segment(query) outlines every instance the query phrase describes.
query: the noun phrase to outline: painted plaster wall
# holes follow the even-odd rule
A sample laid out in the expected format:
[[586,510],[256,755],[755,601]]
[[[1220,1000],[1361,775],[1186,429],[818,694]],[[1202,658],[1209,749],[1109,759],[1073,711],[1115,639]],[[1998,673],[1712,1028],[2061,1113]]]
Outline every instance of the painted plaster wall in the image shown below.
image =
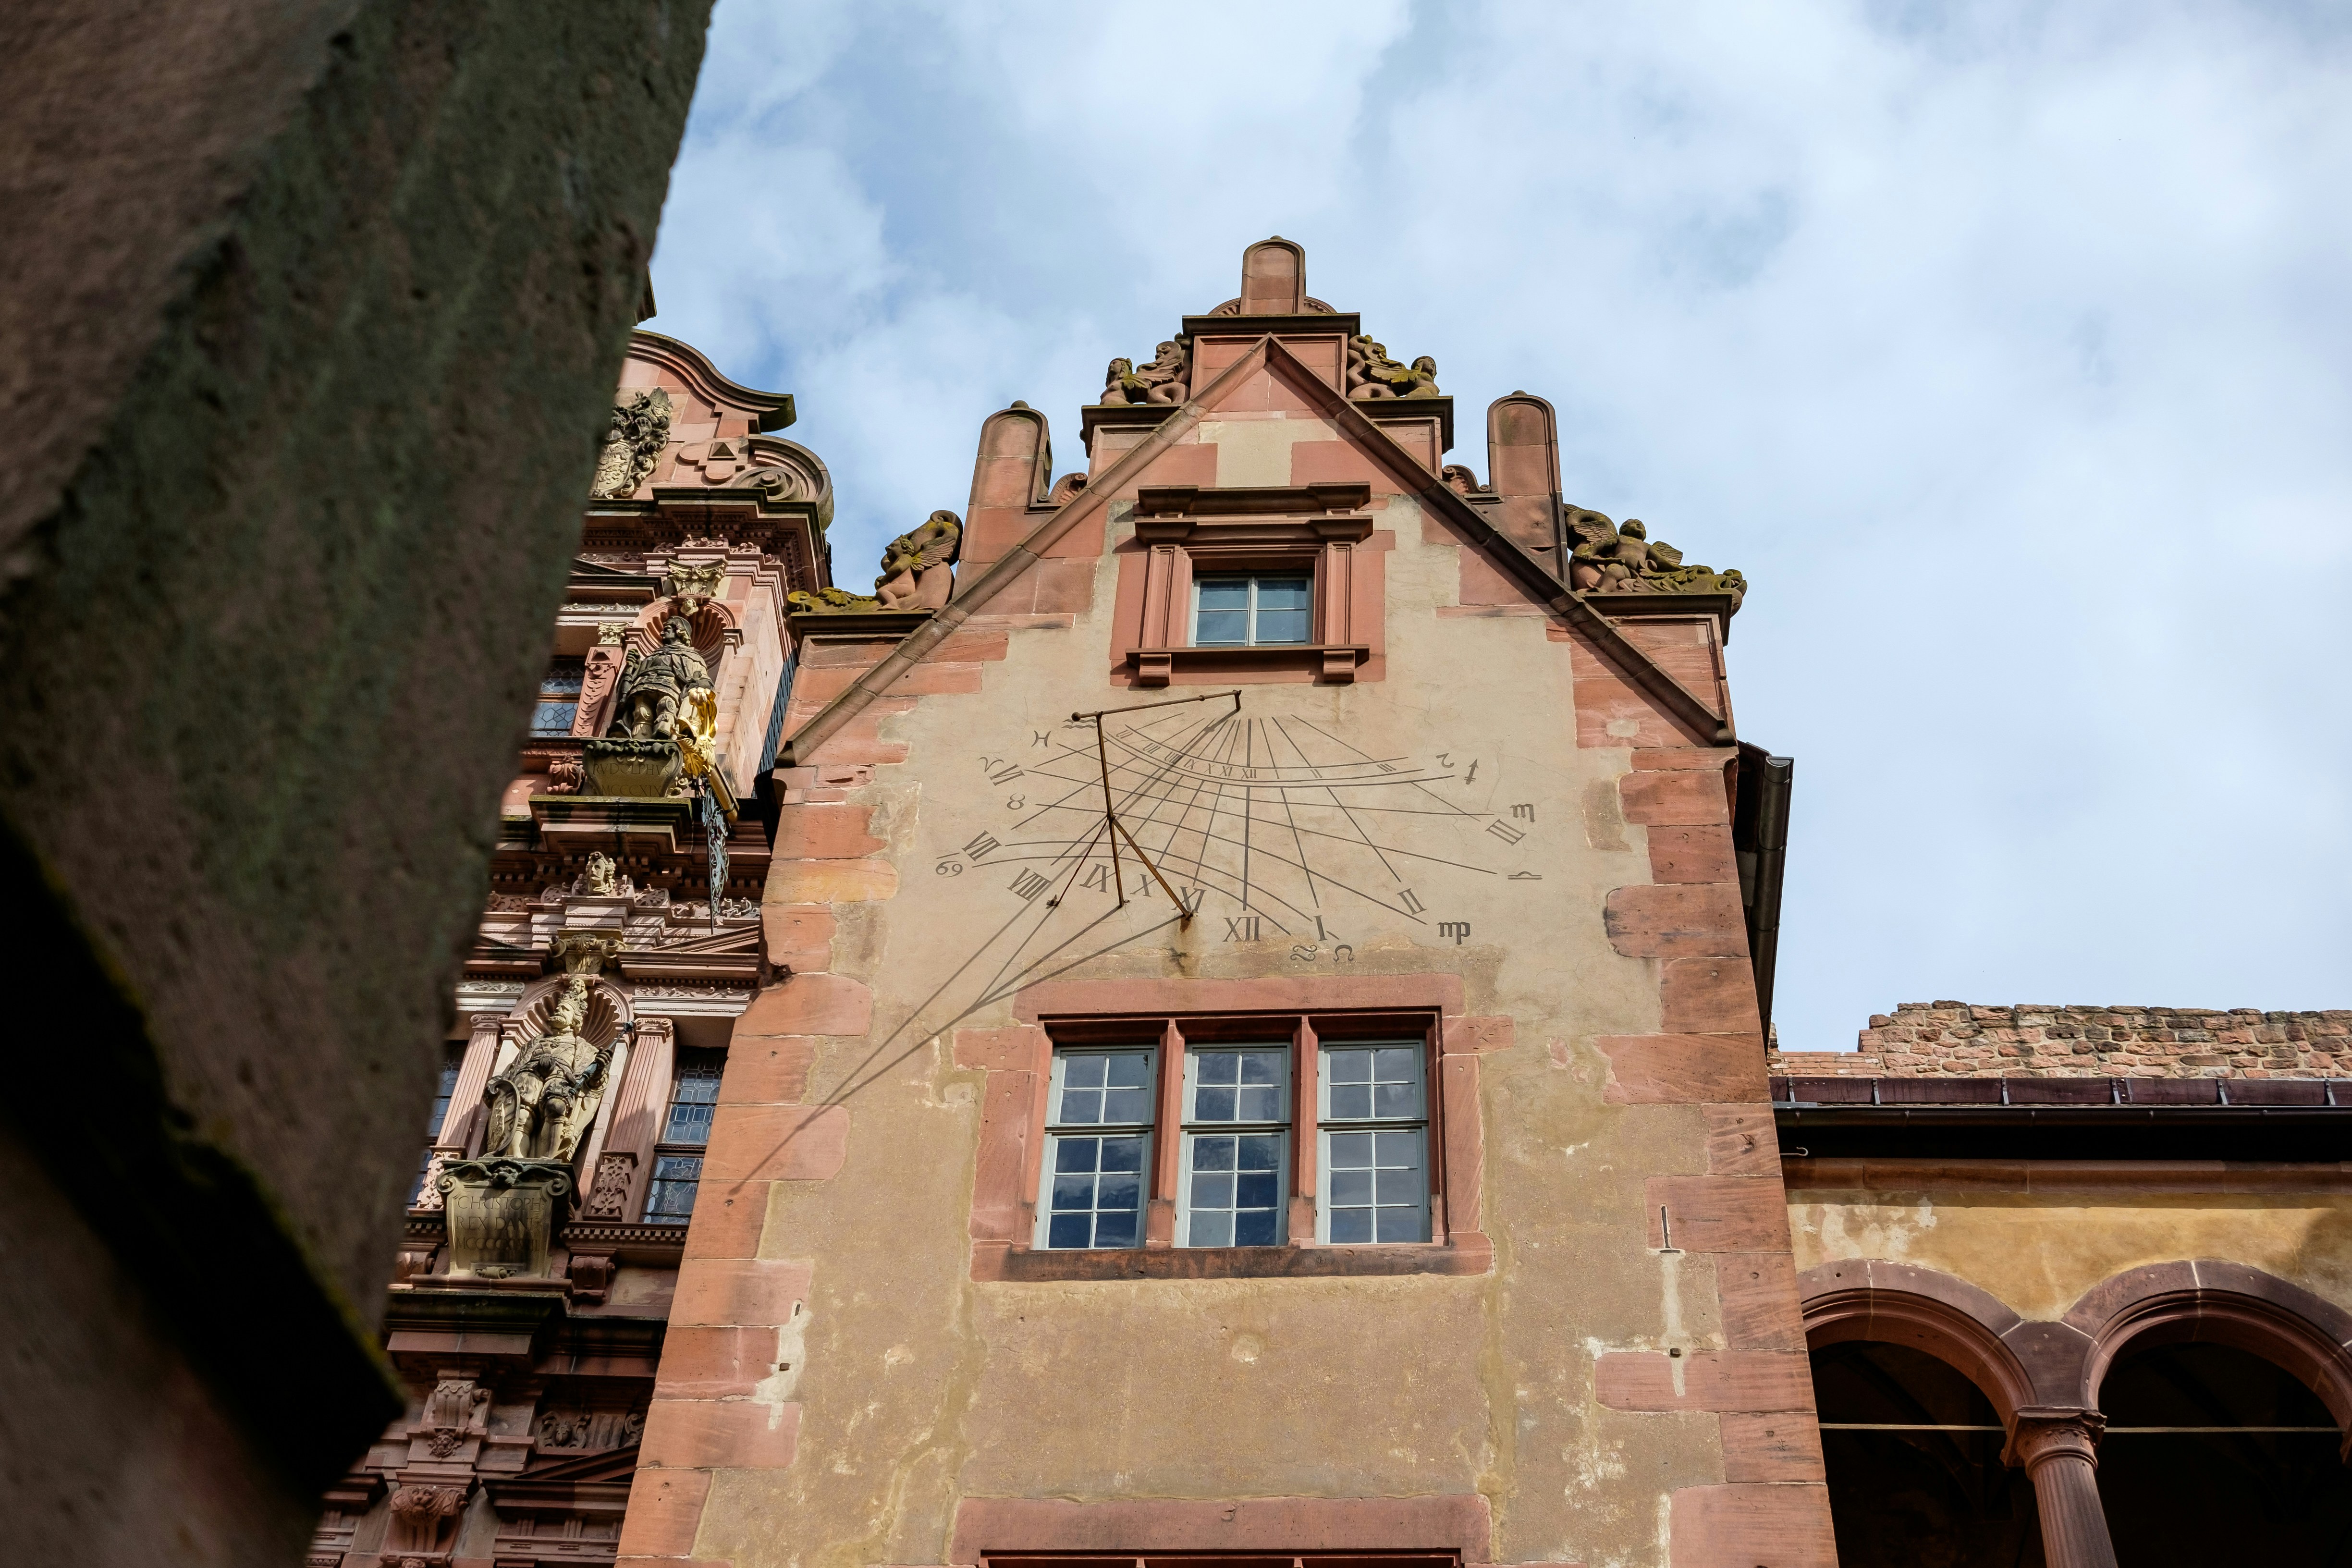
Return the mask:
[[[1646,1178],[1708,1172],[1711,1121],[1699,1107],[1604,1103],[1610,1065],[1591,1041],[1660,1029],[1658,964],[1614,951],[1600,913],[1611,889],[1650,880],[1644,828],[1626,823],[1615,795],[1630,751],[1578,747],[1570,659],[1539,615],[1443,616],[1460,598],[1461,549],[1430,529],[1409,496],[1373,501],[1390,554],[1387,679],[1356,686],[1252,685],[1245,712],[1313,723],[1378,756],[1450,752],[1482,759],[1480,802],[1531,803],[1535,830],[1511,862],[1542,881],[1470,874],[1423,883],[1431,924],[1333,909],[1325,929],[1353,945],[1352,974],[1458,974],[1467,1013],[1507,1016],[1511,1044],[1481,1058],[1485,1227],[1497,1249],[1493,1271],[1471,1277],[977,1284],[971,1277],[970,1219],[984,1077],[954,1062],[952,1031],[1016,1023],[1000,954],[971,960],[1013,910],[1013,864],[960,853],[982,833],[1006,838],[1026,789],[989,784],[994,759],[1047,756],[1073,711],[1150,698],[1102,679],[1117,560],[1099,559],[1091,603],[1066,626],[1011,626],[976,694],[928,696],[880,721],[877,740],[908,749],[849,795],[879,847],[822,876],[778,866],[785,898],[834,895],[829,971],[871,986],[871,1032],[810,1039],[805,1104],[846,1107],[848,1132],[837,1175],[772,1187],[758,1257],[807,1262],[807,1289],[786,1331],[805,1361],[778,1351],[750,1395],[789,1463],[718,1469],[691,1550],[743,1565],[942,1562],[963,1498],[1348,1498],[1475,1494],[1493,1507],[1496,1562],[1664,1563],[1669,1492],[1726,1480],[1716,1415],[1607,1410],[1596,1401],[1595,1356],[1606,1349],[1702,1353],[1724,1347],[1713,1262],[1645,1246]],[[1302,930],[1234,942],[1217,911],[1090,958],[1087,954],[1169,915],[1108,917],[1031,978],[1260,978],[1335,973],[1330,947]],[[1286,483],[1286,437],[1331,442],[1321,421],[1220,418],[1199,434],[1234,446],[1239,482]],[[1471,923],[1460,944],[1433,931],[1438,918]],[[1656,1357],[1679,1397],[1687,1365]],[[1132,534],[1120,504],[1109,522],[1113,546]]]
[[2146,1194],[2034,1194],[1925,1186],[1916,1192],[1791,1190],[1790,1224],[1798,1269],[1849,1259],[1881,1259],[1939,1270],[1980,1287],[2028,1321],[2058,1321],[2090,1289],[2125,1270],[2186,1258],[2220,1258],[2256,1268],[2343,1307],[2352,1307],[2352,1194],[2328,1192]]

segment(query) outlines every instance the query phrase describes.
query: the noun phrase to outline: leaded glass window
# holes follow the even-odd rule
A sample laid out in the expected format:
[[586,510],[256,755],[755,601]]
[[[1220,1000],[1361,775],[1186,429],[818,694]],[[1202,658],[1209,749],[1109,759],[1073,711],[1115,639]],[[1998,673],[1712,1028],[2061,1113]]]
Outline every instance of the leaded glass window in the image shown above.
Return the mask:
[[584,679],[584,658],[559,658],[553,660],[542,679],[530,732],[535,737],[561,737],[572,734]]
[[677,1055],[671,1098],[659,1142],[655,1152],[644,1218],[648,1223],[687,1223],[693,1210],[703,1163],[701,1149],[709,1143],[725,1060],[723,1049],[681,1048]]

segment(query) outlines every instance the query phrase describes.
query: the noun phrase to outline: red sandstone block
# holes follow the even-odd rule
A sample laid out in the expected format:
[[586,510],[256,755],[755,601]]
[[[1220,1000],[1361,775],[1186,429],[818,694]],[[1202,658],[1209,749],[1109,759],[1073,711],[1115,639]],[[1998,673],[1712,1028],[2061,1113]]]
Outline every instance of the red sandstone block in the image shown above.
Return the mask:
[[821,665],[801,670],[794,678],[793,703],[795,708],[820,709],[855,683],[866,666]]
[[1515,1043],[1515,1020],[1510,1016],[1465,1016],[1445,1017],[1443,1026],[1443,1047],[1447,1054],[1475,1054],[1511,1049]]
[[782,1468],[790,1466],[796,1451],[800,1410],[798,1404],[772,1405],[746,1400],[711,1401],[655,1397],[649,1406],[640,1448],[640,1464],[676,1468],[722,1467],[731,1469]]
[[1631,773],[1618,781],[1626,820],[1645,825],[1678,826],[1727,824],[1729,820],[1724,784],[1720,775],[1704,771]]
[[1789,1237],[1785,1196],[1778,1178],[1697,1176],[1651,1176],[1643,1183],[1649,1244],[1653,1248],[1666,1246],[1670,1230],[1672,1246],[1684,1251],[1706,1253],[1787,1251]]
[[[820,744],[814,755],[801,757],[803,763],[841,766],[903,762],[908,753],[904,742],[885,740],[880,737],[880,725],[887,720],[909,711],[917,700],[910,697],[877,699]],[[797,716],[787,722],[787,734],[797,729],[800,720]]]
[[982,668],[976,664],[948,664],[928,659],[912,667],[890,683],[887,689],[889,695],[900,696],[978,693],[983,688]]
[[830,906],[773,904],[761,907],[763,931],[770,963],[786,971],[824,971],[830,965],[830,944],[836,926]]
[[991,1072],[983,1099],[970,1218],[970,1233],[976,1241],[1014,1242],[1026,1240],[1029,1200],[1029,1142],[1037,1109],[1037,1074],[1026,1069]]
[[1688,746],[1637,749],[1632,753],[1632,767],[1637,771],[1708,769],[1720,775],[1724,768],[1737,759],[1737,748],[1708,746]]
[[1718,958],[1672,958],[1663,962],[1661,978],[1662,1022],[1668,1031],[1694,1034],[1760,1033],[1761,1024],[1757,1007],[1752,970],[1746,957]]
[[808,1079],[818,1051],[815,1040],[800,1037],[775,1037],[733,1041],[728,1054],[719,1096],[719,1104],[798,1104],[805,1099]]
[[717,1182],[705,1178],[698,1190],[695,1211],[686,1239],[684,1257],[690,1263],[698,1259],[727,1260],[755,1257],[761,1242],[772,1186],[769,1182]]
[[770,1182],[782,1180],[830,1180],[845,1163],[849,1118],[847,1106],[721,1105],[717,1109],[703,1166],[704,1181]]
[[677,1558],[691,1552],[711,1480],[709,1473],[690,1469],[667,1469],[642,1463],[634,1474],[618,1545],[620,1559],[625,1562],[633,1556]]
[[846,976],[820,973],[795,973],[761,991],[734,1025],[733,1037],[738,1041],[774,1036],[862,1036],[870,1029],[873,995],[868,985]]
[[1771,1111],[1766,1106],[1714,1104],[1704,1108],[1708,1128],[1707,1151],[1709,1174],[1777,1177],[1780,1173],[1780,1148]]
[[1784,1251],[1716,1255],[1719,1322],[1729,1349],[1803,1352],[1806,1343],[1792,1258]]
[[[1599,1356],[1595,1369],[1595,1399],[1608,1408],[1637,1412],[1744,1411],[1781,1411],[1808,1407],[1812,1400],[1810,1359],[1802,1353],[1752,1351],[1695,1351],[1677,1358],[1657,1352],[1610,1352]],[[1679,1373],[1681,1392],[1675,1386]]]
[[692,1326],[671,1324],[664,1335],[655,1392],[656,1397],[677,1399],[717,1399],[748,1396],[755,1385],[776,1371],[778,1332],[774,1327]]
[[1042,560],[1031,573],[1035,583],[1034,609],[1040,613],[1082,614],[1092,608],[1097,568],[1096,557],[1091,554],[1081,560]]
[[859,858],[885,850],[887,844],[868,831],[872,811],[867,805],[788,805],[780,808],[772,855],[778,859]]
[[680,1268],[670,1313],[671,1332],[679,1325],[776,1327],[790,1323],[803,1308],[811,1287],[813,1267],[805,1261],[744,1258],[690,1259]]
[[1827,1490],[1823,1485],[1731,1484],[1679,1489],[1671,1495],[1669,1521],[1669,1568],[1838,1568]]
[[960,1028],[955,1031],[952,1043],[953,1060],[960,1067],[994,1071],[1033,1069],[1043,1062],[1046,1037],[1043,1029],[1029,1025],[998,1028]]
[[1719,882],[1633,885],[1612,889],[1604,903],[1604,924],[1613,947],[1622,954],[1637,957],[1748,956],[1743,911],[1736,885]]
[[1610,1061],[1610,1077],[1602,1090],[1605,1103],[1692,1103],[1762,1100],[1769,1096],[1763,1043],[1759,1035],[1662,1035],[1597,1037],[1593,1044]]
[[[897,647],[893,638],[844,639],[835,635],[803,645],[798,662],[802,671],[822,668],[845,668],[858,671],[877,665]],[[800,689],[796,679],[795,690]]]
[[1738,873],[1729,826],[1653,826],[1647,836],[1654,880],[1661,884],[1720,882],[1736,885]]
[[1662,712],[1649,698],[1630,682],[1610,670],[1588,677],[1580,675],[1573,682],[1572,697],[1576,711],[1578,746],[1585,748],[1654,747],[1666,748],[1696,744],[1695,738]]
[[1009,651],[1009,635],[1003,631],[977,629],[968,625],[950,634],[928,655],[927,658],[954,663],[998,662],[1006,658]]

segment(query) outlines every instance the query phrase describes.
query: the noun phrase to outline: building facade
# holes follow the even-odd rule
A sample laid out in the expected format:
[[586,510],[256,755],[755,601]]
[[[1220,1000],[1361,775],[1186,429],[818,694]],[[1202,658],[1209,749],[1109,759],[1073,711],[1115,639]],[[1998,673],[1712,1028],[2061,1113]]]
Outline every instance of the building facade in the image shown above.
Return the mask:
[[[1487,408],[1486,475],[1451,462],[1456,414],[1432,358],[1395,359],[1356,316],[1307,295],[1301,247],[1273,238],[1245,251],[1238,297],[1178,321],[1150,360],[1115,359],[1077,430],[1085,463],[1056,474],[1046,415],[1018,403],[984,421],[969,494],[893,541],[871,594],[831,581],[824,467],[781,436],[791,400],[733,386],[684,344],[638,335],[548,677],[507,816],[386,1322],[411,1408],[330,1499],[315,1564],[634,1563],[813,1568],[1136,1563],[1803,1565],[1893,1561],[2102,1563],[2096,1386],[2129,1335],[2059,1372],[1983,1346],[2069,1320],[2052,1294],[2094,1266],[2190,1286],[2147,1351],[2198,1339],[2220,1261],[2307,1333],[2227,1341],[2334,1412],[2347,1289],[2325,1149],[2342,1059],[2305,1050],[2265,1106],[2299,1115],[2290,1173],[2248,1196],[2168,1139],[2214,1106],[2147,1100],[2141,1080],[2252,1083],[2241,1065],[2067,1060],[2142,1163],[2090,1177],[2126,1210],[2194,1190],[2262,1224],[2149,1224],[2027,1289],[1996,1236],[1939,1252],[1959,1213],[2023,1215],[2086,1142],[1967,1065],[1938,1080],[1952,1127],[1886,1114],[1906,1062],[1767,1058],[1790,766],[1738,735],[1724,650],[1748,584],[1564,498],[1550,405],[1515,392]],[[1916,1495],[1943,1556],[1908,1558],[1887,1500]],[[2021,1244],[2062,1248],[2074,1211],[2055,1203]],[[1896,1309],[1937,1300],[1939,1339]]]

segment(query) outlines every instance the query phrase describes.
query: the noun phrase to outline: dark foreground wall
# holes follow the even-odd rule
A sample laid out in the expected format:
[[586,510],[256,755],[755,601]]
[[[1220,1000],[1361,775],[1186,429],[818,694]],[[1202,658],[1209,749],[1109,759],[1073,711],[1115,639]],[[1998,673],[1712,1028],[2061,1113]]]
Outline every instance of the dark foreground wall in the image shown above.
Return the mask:
[[393,1414],[373,1338],[459,946],[472,931],[499,795],[528,712],[702,49],[709,0],[19,0],[0,27],[0,191],[12,232],[0,255],[0,396],[14,440],[0,489],[0,882],[11,910],[8,1077],[0,1151],[0,1509],[17,1560],[155,1563],[298,1561],[318,1491]]

